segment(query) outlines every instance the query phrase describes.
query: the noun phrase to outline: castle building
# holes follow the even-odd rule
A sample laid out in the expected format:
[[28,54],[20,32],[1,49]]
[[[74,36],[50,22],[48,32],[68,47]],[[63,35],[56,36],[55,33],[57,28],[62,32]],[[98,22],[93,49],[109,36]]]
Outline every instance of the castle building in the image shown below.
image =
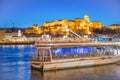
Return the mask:
[[89,20],[89,16],[87,15],[85,15],[84,18],[87,22],[91,22]]
[[75,18],[74,20],[69,20],[65,19],[61,20],[56,20],[52,22],[45,22],[43,25],[43,27],[47,27],[47,29],[55,27],[54,28],[55,31],[63,30],[64,32],[65,26],[66,25],[68,25],[68,28],[71,30],[75,31],[79,30],[83,30],[83,33],[86,34],[90,34],[91,32],[90,31],[91,29],[102,28],[103,26],[104,25],[100,22],[95,21],[91,22],[90,21],[89,16],[87,15],[85,15],[83,19],[79,18]]
[[65,34],[65,30],[66,30],[65,26],[67,25],[69,29],[73,31],[82,34],[80,33],[85,34],[91,34],[91,30],[93,29],[102,28],[103,26],[104,25],[100,22],[94,21],[91,22],[89,16],[87,15],[85,15],[84,18],[76,18],[73,20],[64,19],[62,20],[55,20],[51,22],[44,22],[42,26],[43,27],[38,27],[38,25],[37,24],[33,25],[33,28],[26,29],[25,33],[30,34],[47,34],[47,33],[52,35],[56,35],[57,34],[61,35]]
[[43,32],[42,28],[39,28],[38,24],[33,24],[33,27],[32,28],[28,28],[25,30],[25,34],[32,34],[30,35],[35,34],[42,34]]

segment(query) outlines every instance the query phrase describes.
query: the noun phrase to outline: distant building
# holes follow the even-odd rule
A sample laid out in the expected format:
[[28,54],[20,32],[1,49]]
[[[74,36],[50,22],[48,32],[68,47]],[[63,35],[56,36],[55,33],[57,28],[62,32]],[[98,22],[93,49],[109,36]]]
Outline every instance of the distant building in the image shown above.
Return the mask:
[[56,20],[52,22],[45,22],[43,25],[44,28],[45,26],[46,31],[50,31],[49,30],[53,32],[63,30],[64,32],[65,28],[65,25],[68,25],[68,27],[71,31],[72,30],[76,32],[78,30],[82,30],[83,32],[83,34],[89,34],[91,29],[93,29],[102,28],[103,26],[104,25],[100,22],[96,21],[90,22],[90,19],[88,15],[85,15],[83,19],[79,18],[75,18],[74,20],[69,20],[65,19],[61,20]]
[[112,29],[120,29],[120,24],[112,24],[112,26],[111,24],[109,28]]
[[0,41],[4,41],[5,39],[5,31],[4,30],[0,30]]
[[51,22],[43,22],[45,23],[41,26],[43,27],[38,27],[38,25],[36,24],[33,25],[33,28],[29,28],[25,30],[25,34],[49,34],[54,36],[55,35],[64,35],[66,30],[65,26],[67,25],[69,29],[79,34],[91,34],[92,29],[102,28],[103,26],[104,25],[100,22],[96,21],[90,22],[90,19],[88,15],[85,15],[83,19],[79,18],[75,18],[74,20],[69,20],[65,19],[61,20],[55,20]]
[[18,30],[18,37],[21,37],[22,35],[21,30]]
[[42,34],[43,33],[42,28],[40,28],[39,29],[38,24],[33,24],[33,28],[28,28],[25,30],[25,34],[30,34],[31,35],[38,34]]
[[18,32],[13,32],[9,33],[6,33],[6,36],[17,37],[18,37]]
[[23,35],[21,31],[19,29],[18,32],[14,32],[4,33],[6,34],[5,38],[7,39],[4,40],[8,41],[12,41],[17,40],[23,37],[21,36]]

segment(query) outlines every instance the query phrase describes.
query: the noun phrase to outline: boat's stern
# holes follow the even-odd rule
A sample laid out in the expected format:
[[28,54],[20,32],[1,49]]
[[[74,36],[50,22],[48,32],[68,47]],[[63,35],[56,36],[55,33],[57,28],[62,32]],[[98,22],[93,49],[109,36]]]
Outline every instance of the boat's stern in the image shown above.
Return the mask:
[[41,62],[36,61],[32,61],[30,62],[31,66],[31,69],[35,69],[38,70],[43,71],[43,63]]

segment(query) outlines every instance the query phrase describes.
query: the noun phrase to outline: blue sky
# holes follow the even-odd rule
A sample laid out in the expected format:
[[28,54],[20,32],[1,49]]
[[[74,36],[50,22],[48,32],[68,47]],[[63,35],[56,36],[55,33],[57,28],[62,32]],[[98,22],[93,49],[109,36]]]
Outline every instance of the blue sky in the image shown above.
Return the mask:
[[100,21],[106,26],[108,26],[112,24],[120,24],[120,0],[0,0],[0,27],[12,27],[13,25],[13,23],[15,23],[15,27],[20,27],[24,28],[31,27],[32,25],[37,23],[40,27],[44,22],[48,21],[46,22],[52,21],[56,19],[62,19],[66,18],[71,20],[75,18],[83,18],[85,14],[88,14],[90,17],[90,21]]

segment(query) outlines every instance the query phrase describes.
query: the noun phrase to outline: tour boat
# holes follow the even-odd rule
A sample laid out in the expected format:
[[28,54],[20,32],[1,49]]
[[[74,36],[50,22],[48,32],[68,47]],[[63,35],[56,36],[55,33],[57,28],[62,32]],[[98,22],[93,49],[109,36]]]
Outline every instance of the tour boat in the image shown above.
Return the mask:
[[66,69],[77,68],[86,67],[102,65],[116,63],[120,61],[120,52],[119,48],[120,44],[119,42],[81,42],[70,42],[72,41],[64,42],[50,42],[52,41],[44,42],[38,42],[40,41],[36,42],[37,54],[35,56],[31,56],[31,68],[34,69],[41,71],[46,71],[59,70]]

